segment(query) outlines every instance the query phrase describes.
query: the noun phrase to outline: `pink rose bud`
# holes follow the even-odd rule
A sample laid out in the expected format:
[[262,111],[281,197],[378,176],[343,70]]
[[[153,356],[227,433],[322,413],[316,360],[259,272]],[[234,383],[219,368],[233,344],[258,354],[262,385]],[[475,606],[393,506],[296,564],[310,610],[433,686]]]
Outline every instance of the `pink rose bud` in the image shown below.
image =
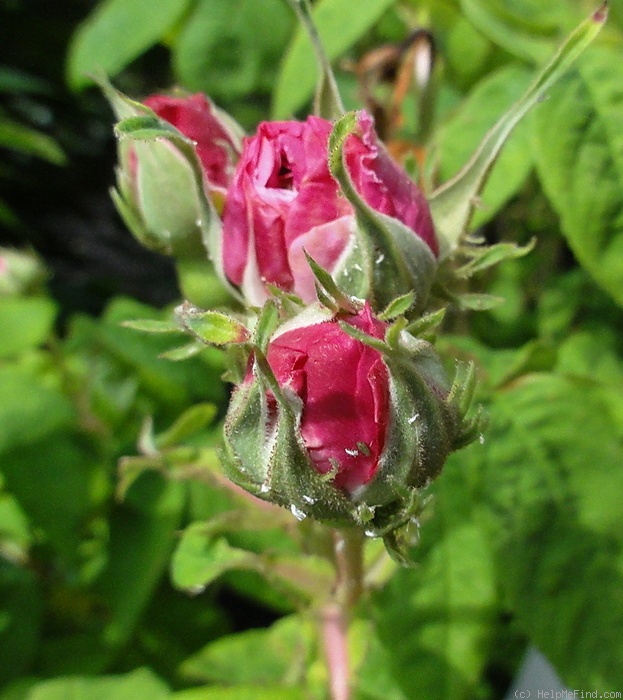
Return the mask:
[[[287,331],[273,339],[268,347],[267,360],[280,386],[286,387],[305,402],[300,425],[301,436],[314,467],[321,475],[335,471],[332,484],[350,493],[369,482],[376,472],[385,444],[389,421],[389,378],[387,368],[379,351],[350,336],[333,320]],[[370,308],[366,307],[360,315],[345,318],[346,322],[371,336],[382,339],[387,325],[371,316]],[[271,409],[277,410],[273,398]],[[247,382],[253,377],[250,372]]]
[[159,252],[187,259],[205,258],[204,242],[214,228],[220,226],[217,214],[222,208],[226,192],[242,142],[242,131],[232,120],[201,94],[178,98],[158,94],[147,98],[144,104],[133,101],[110,88],[105,89],[120,120],[115,129],[119,142],[119,165],[117,169],[117,187],[112,193],[115,204],[128,227],[144,245]]
[[[428,204],[423,194],[388,153],[376,135],[371,117],[365,112],[347,115],[352,121],[350,130],[335,149],[345,162],[347,184],[353,184],[354,193],[329,170],[329,145],[333,123],[312,115],[304,122],[267,122],[260,124],[255,136],[245,139],[242,154],[227,195],[223,217],[223,269],[228,281],[240,288],[248,303],[260,305],[268,298],[267,283],[295,293],[308,303],[316,300],[314,278],[306,259],[305,252],[330,273],[347,293],[371,300],[376,309],[397,296],[415,289],[420,307],[424,303],[436,263],[438,245]],[[382,269],[384,279],[378,279]]]
[[194,143],[197,155],[201,163],[208,188],[218,190],[225,193],[233,175],[240,148],[241,132],[237,125],[202,94],[196,94],[185,97],[178,97],[156,94],[145,99],[144,103],[160,117],[177,128],[180,132]]
[[418,515],[421,490],[438,474],[449,453],[474,438],[481,429],[479,419],[466,420],[474,377],[467,371],[451,387],[432,345],[376,318],[367,303],[359,313],[332,312],[315,304],[281,326],[267,339],[264,351],[256,347],[245,376],[233,394],[225,425],[226,468],[232,480],[258,497],[290,508],[298,518],[309,516],[334,525],[362,526],[371,535],[386,536]]

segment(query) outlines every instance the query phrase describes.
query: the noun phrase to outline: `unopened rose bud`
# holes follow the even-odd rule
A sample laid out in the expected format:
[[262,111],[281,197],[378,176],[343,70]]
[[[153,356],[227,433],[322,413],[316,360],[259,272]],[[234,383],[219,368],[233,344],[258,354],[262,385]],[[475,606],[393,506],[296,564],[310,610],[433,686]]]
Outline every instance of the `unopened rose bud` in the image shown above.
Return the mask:
[[365,111],[352,115],[353,125],[336,146],[347,174],[338,182],[329,169],[330,141],[334,124],[318,117],[308,117],[305,122],[262,122],[254,136],[245,140],[243,152],[227,195],[223,217],[223,270],[229,282],[238,287],[249,304],[260,305],[268,298],[268,284],[299,295],[306,303],[316,300],[314,276],[306,260],[306,252],[335,278],[347,293],[370,300],[378,310],[396,296],[415,290],[418,306],[423,307],[434,274],[438,244],[426,199],[404,170],[392,159],[375,134],[371,117]]
[[276,330],[263,351],[256,349],[245,378],[234,393],[225,426],[226,464],[231,479],[259,497],[289,508],[299,517],[310,516],[333,525],[360,526],[371,534],[384,536],[408,522],[419,508],[419,491],[438,475],[449,453],[474,437],[479,425],[465,419],[472,386],[449,385],[439,359],[431,345],[374,317],[368,304],[356,314],[334,313],[314,305]]
[[144,104],[154,111],[158,116],[174,126],[185,136],[194,143],[197,155],[201,163],[208,191],[217,192],[224,196],[231,181],[240,152],[243,134],[242,130],[232,118],[213,104],[205,95],[199,93],[183,97],[155,94],[145,99]]
[[189,257],[203,254],[203,242],[212,220],[221,209],[241,145],[242,132],[234,122],[201,94],[186,97],[150,96],[142,105],[110,90],[109,95],[120,120],[115,130],[119,139],[119,165],[117,171],[117,189],[113,191],[113,199],[126,224],[144,245],[159,252],[180,257]]

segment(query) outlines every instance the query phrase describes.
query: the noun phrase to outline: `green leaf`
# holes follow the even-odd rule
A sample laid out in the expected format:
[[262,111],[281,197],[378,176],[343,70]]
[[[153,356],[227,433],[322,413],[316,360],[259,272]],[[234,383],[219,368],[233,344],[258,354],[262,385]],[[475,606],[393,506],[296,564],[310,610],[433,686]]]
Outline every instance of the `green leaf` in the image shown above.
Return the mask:
[[166,700],[171,697],[170,692],[165,683],[150,670],[146,668],[141,668],[121,676],[83,677],[78,676],[48,680],[35,685],[28,694],[28,700],[66,700],[70,698],[74,700],[136,700],[140,698],[152,700]]
[[[276,588],[279,595],[288,594],[291,599],[308,602],[329,596],[334,577],[332,567],[324,558],[308,554],[303,560],[297,552],[292,552],[292,541],[281,533],[285,522],[291,524],[291,515],[285,511],[278,510],[274,513],[251,508],[243,511],[232,511],[213,518],[207,522],[196,522],[186,529],[173,557],[172,566],[172,579],[175,585],[192,593],[200,592],[225,573],[235,571],[262,575],[268,584]],[[261,594],[256,583],[254,595]]]
[[553,664],[567,687],[587,686],[599,692],[623,686],[623,673],[620,662],[623,652],[623,534],[621,528],[620,495],[623,490],[623,457],[619,425],[614,424],[602,389],[589,381],[544,374],[528,376],[497,396],[489,410],[493,422],[482,445],[477,444],[453,458],[454,469],[459,467],[469,475],[470,490],[482,500],[482,515],[494,548],[499,581],[518,625]]
[[488,659],[488,648],[494,633],[493,625],[498,608],[493,562],[484,531],[474,516],[473,508],[466,496],[466,475],[458,460],[447,466],[437,481],[433,500],[424,513],[425,521],[421,528],[421,543],[412,552],[416,568],[399,570],[384,589],[374,597],[374,613],[381,643],[387,655],[392,677],[407,698],[425,698],[429,700],[470,700],[475,697],[480,678]]
[[40,640],[42,617],[42,603],[39,583],[34,572],[11,563],[0,555],[0,647],[3,651],[0,655],[0,687],[17,678],[20,674],[25,673],[37,654]]
[[[111,520],[108,564],[98,580],[95,592],[107,611],[106,622],[98,641],[101,648],[86,649],[84,658],[80,654],[68,655],[64,643],[71,643],[71,637],[48,647],[49,663],[54,665],[57,673],[84,673],[86,668],[101,673],[131,636],[142,613],[166,571],[175,542],[185,504],[185,490],[182,484],[166,481],[156,474],[150,473],[142,476],[129,490],[123,504]],[[133,696],[142,697],[138,691]]]
[[563,342],[558,351],[557,356],[556,370],[568,376],[580,378],[593,384],[598,383],[601,389],[603,398],[611,408],[610,413],[611,418],[623,429],[623,368],[623,364],[618,354],[618,346],[619,340],[616,335],[605,329],[601,332],[578,332],[571,335]]
[[204,255],[179,258],[176,261],[176,271],[182,298],[201,308],[208,309],[226,306],[231,303],[231,294],[227,288],[220,279],[212,263]]
[[0,461],[0,468],[6,479],[7,488],[16,499],[42,541],[66,561],[80,559],[82,555],[79,551],[80,545],[87,536],[88,524],[94,518],[96,509],[101,507],[106,491],[101,482],[106,478],[103,466],[91,449],[69,433],[56,431],[50,434],[40,436],[36,441],[24,443],[4,452]]
[[358,693],[356,697],[360,700],[408,700],[407,696],[402,692],[391,667],[390,658],[387,650],[380,642],[373,625],[369,625],[368,629],[364,629],[365,651],[362,661],[353,675]]
[[180,691],[172,695],[173,700],[307,700],[308,694],[304,691],[297,688],[286,688],[282,686],[264,685],[237,685],[233,687],[223,687],[211,684],[209,686]]
[[515,0],[510,8],[503,0],[461,0],[461,8],[468,19],[487,37],[513,55],[524,60],[539,62],[546,60],[555,47],[554,42],[560,28],[570,14],[566,3],[540,3],[534,0]]
[[28,518],[14,497],[0,491],[0,556],[15,563],[23,563],[26,559],[27,550],[32,540]]
[[7,119],[0,113],[0,147],[8,148],[43,159],[55,165],[64,165],[68,162],[62,149],[53,138],[39,131]]
[[623,136],[620,125],[623,115],[623,96],[620,89],[623,71],[618,52],[613,49],[598,47],[583,58],[572,75],[554,90],[535,114],[535,154],[538,171],[544,190],[560,217],[562,230],[577,259],[592,276],[619,304],[623,304],[623,154]]
[[181,31],[174,45],[173,63],[177,79],[189,89],[203,91],[218,100],[229,100],[248,97],[251,93],[259,91],[270,92],[274,76],[274,67],[291,31],[293,20],[285,4],[279,0],[264,0],[260,3],[255,0],[199,0]]
[[267,629],[261,630],[251,630],[227,636],[209,644],[182,664],[180,671],[184,678],[194,681],[206,681],[263,685],[269,683],[290,683],[299,676],[309,661],[314,631],[312,622],[300,616],[290,616],[280,620]]
[[456,296],[453,301],[461,310],[472,310],[483,311],[493,309],[504,303],[505,298],[488,294],[470,293],[464,293]]
[[439,236],[442,258],[450,254],[466,231],[476,199],[485,183],[487,177],[504,144],[515,127],[525,115],[560,77],[598,34],[607,16],[605,3],[572,33],[568,37],[549,63],[541,70],[529,88],[514,106],[504,114],[487,134],[469,162],[454,178],[437,189],[430,198],[431,209]]
[[56,315],[56,306],[53,301],[45,298],[0,297],[0,327],[2,331],[0,335],[0,357],[9,357],[39,346],[48,339],[52,330]]
[[160,41],[183,16],[190,4],[190,0],[159,0],[157,10],[142,0],[106,0],[98,4],[96,8],[78,28],[73,37],[68,54],[67,77],[69,84],[74,88],[82,88],[94,81],[92,76],[102,72],[108,75],[115,75],[147,49]]
[[[384,12],[393,4],[395,0],[369,0],[359,4],[355,13],[351,0],[322,0],[315,5],[312,17],[329,60],[334,60],[345,52],[373,26]],[[318,73],[311,43],[303,28],[299,27],[286,53],[273,97],[272,119],[281,119],[290,118],[312,95],[318,79]]]
[[52,432],[71,424],[74,416],[71,405],[63,395],[49,388],[39,379],[15,367],[0,367],[0,453],[9,449],[33,443]]
[[172,562],[172,580],[176,587],[193,591],[201,591],[228,570],[239,568],[255,568],[255,554],[230,546],[223,537],[215,539],[209,536],[203,523],[195,523],[186,529],[176,550]]
[[165,431],[157,435],[156,440],[156,444],[159,449],[163,449],[179,444],[189,437],[204,429],[214,418],[217,412],[217,408],[213,404],[207,403],[195,404],[189,408]]
[[36,77],[19,69],[14,66],[3,65],[0,69],[0,92],[11,94],[21,94],[25,93],[49,95],[51,92],[51,86],[46,80]]

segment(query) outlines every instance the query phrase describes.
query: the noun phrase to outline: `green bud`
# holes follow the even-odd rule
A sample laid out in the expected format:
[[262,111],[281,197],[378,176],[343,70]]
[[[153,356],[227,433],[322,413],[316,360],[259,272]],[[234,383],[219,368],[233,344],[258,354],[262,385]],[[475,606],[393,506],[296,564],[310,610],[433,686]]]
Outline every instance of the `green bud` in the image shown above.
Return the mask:
[[202,95],[179,96],[153,95],[145,100],[145,104],[133,101],[105,85],[104,89],[120,120],[114,128],[119,142],[119,164],[117,170],[117,186],[112,192],[113,201],[127,226],[145,246],[158,252],[186,259],[205,258],[205,241],[215,235],[221,224],[217,213],[222,208],[226,191],[241,145],[242,132],[233,121]]

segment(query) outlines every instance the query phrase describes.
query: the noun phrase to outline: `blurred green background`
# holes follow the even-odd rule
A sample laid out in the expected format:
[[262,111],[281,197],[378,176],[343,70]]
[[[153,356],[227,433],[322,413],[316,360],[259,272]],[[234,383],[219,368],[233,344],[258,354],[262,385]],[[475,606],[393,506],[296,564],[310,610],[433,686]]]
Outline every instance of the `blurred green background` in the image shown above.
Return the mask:
[[[0,245],[26,249],[41,260],[42,272],[20,287],[0,294],[0,700],[128,697],[233,700],[324,698],[326,677],[302,590],[291,590],[277,577],[259,575],[257,561],[299,553],[301,542],[272,527],[223,525],[223,514],[241,506],[218,485],[215,449],[228,396],[221,353],[212,349],[181,363],[158,358],[176,345],[168,336],[144,336],[119,324],[134,318],[166,319],[180,294],[172,261],[144,250],[124,229],[108,198],[116,163],[111,111],[91,77],[106,73],[119,89],[137,98],[177,85],[208,94],[250,132],[261,119],[300,117],[308,113],[315,80],[314,59],[283,0],[58,0],[0,0]],[[473,225],[488,242],[537,240],[536,251],[478,279],[478,288],[506,299],[495,310],[466,315],[451,312],[441,348],[480,363],[480,400],[488,405],[492,425],[483,441],[454,456],[438,482],[412,570],[398,571],[366,601],[354,628],[354,698],[368,700],[502,699],[529,644],[543,650],[567,685],[586,690],[623,691],[623,452],[623,42],[623,2],[612,0],[610,22],[596,43],[514,133],[483,194]],[[414,141],[426,158],[425,181],[438,185],[458,170],[499,115],[512,104],[567,33],[595,8],[585,0],[318,0],[315,16],[348,108],[362,105],[355,65],[381,45],[401,43],[417,27],[430,30],[438,50],[431,91],[432,122],[423,137],[414,95],[403,102],[404,122],[396,138]],[[386,99],[391,86],[378,85],[378,100]]]

